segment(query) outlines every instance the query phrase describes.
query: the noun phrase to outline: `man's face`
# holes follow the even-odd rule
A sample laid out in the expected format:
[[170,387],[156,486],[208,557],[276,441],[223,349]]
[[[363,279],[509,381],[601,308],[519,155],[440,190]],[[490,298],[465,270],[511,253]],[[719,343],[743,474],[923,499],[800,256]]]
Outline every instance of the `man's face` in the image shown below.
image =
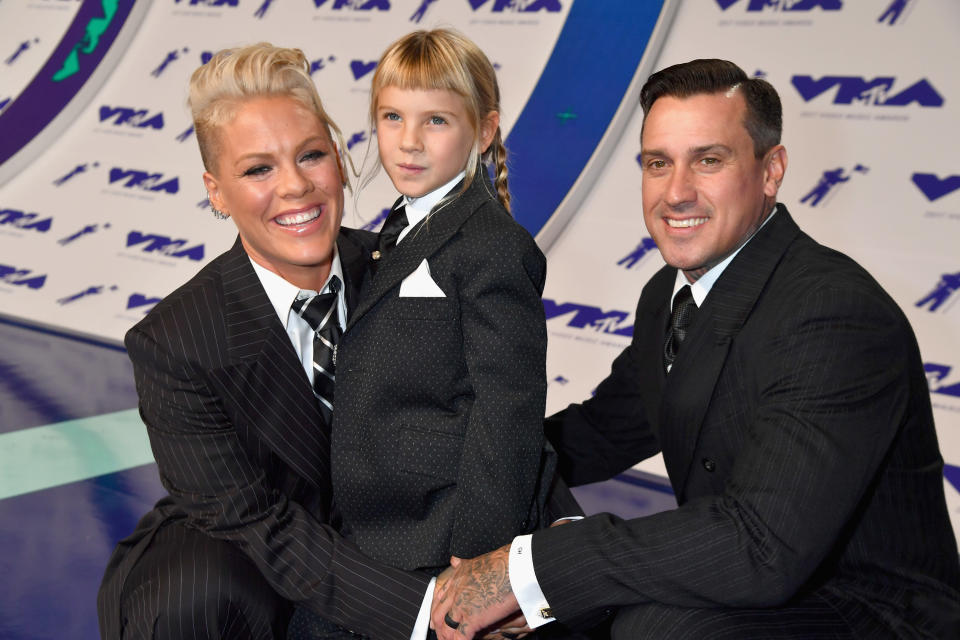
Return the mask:
[[742,94],[735,90],[727,93],[704,94],[683,98],[665,96],[656,100],[646,116],[641,142],[642,198],[645,224],[667,263],[684,271],[692,282],[740,247],[757,229],[770,212],[786,167],[786,151],[778,144],[759,159],[755,157],[752,139],[743,125],[746,107]]

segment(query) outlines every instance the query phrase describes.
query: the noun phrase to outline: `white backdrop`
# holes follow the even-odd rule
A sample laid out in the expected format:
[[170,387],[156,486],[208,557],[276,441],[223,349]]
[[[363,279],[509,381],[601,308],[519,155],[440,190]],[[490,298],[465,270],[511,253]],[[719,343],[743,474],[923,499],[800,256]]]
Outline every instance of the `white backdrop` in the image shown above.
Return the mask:
[[[608,29],[626,58],[637,62],[623,86],[620,108],[602,123],[607,135],[589,139],[595,151],[549,221],[528,224],[548,254],[548,411],[589,396],[629,338],[639,289],[663,263],[643,227],[640,205],[638,88],[651,70],[696,57],[725,57],[772,82],[783,98],[789,166],[780,197],[803,228],[820,242],[844,251],[866,266],[905,310],[917,334],[928,373],[941,447],[948,465],[945,480],[952,517],[960,532],[960,250],[960,167],[957,160],[960,84],[954,61],[960,58],[960,4],[953,0],[667,0],[643,57],[621,27],[640,10],[627,1],[559,0],[0,0],[0,147],[30,119],[14,113],[28,101],[44,104],[30,88],[60,51],[71,23],[87,9],[108,19],[111,11],[127,12],[126,22],[90,80],[49,126],[0,164],[0,314],[114,343],[161,298],[234,241],[233,225],[215,221],[203,205],[202,171],[185,104],[187,78],[208,53],[223,47],[261,40],[302,48],[314,65],[314,77],[358,164],[364,156],[369,133],[366,112],[372,66],[386,44],[415,27],[455,26],[477,41],[497,66],[503,94],[503,124],[509,133],[547,77],[548,62],[561,40],[594,29]],[[584,45],[581,62],[569,63],[570,104],[558,97],[542,117],[546,139],[560,121],[574,140],[591,122],[575,111],[576,78],[611,61]],[[357,227],[374,222],[395,195],[382,175],[361,194],[344,223]],[[524,150],[514,148],[517,184],[524,187]],[[76,36],[81,67],[92,37],[88,27],[86,45]],[[640,467],[664,475],[662,463],[653,459]],[[90,27],[99,34],[107,20]]]

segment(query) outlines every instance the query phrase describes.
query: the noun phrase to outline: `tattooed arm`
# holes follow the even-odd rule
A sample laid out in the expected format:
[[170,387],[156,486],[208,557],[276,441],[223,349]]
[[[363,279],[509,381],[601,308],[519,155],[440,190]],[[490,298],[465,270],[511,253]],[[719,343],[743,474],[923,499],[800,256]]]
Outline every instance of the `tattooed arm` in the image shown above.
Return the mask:
[[[484,630],[495,626],[509,617],[513,623],[519,611],[519,606],[512,590],[509,578],[509,558],[510,544],[473,559],[460,561],[440,595],[439,601],[435,600],[431,617],[431,623],[440,640],[469,640]],[[445,615],[460,623],[457,629],[452,628],[443,621]]]

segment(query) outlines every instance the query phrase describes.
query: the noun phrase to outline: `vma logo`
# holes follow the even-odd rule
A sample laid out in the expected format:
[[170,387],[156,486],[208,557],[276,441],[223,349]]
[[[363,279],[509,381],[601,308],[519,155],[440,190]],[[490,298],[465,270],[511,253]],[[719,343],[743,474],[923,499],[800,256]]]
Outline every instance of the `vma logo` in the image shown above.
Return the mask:
[[816,207],[829,193],[837,188],[843,183],[848,182],[854,173],[859,173],[864,174],[868,173],[869,168],[860,164],[856,164],[848,175],[844,175],[844,171],[843,167],[824,171],[819,179],[817,184],[799,201],[802,203],[807,203],[812,207]]
[[[747,0],[746,5],[746,11],[751,12],[776,11],[789,12],[802,12],[817,9],[828,11],[838,11],[842,9],[842,0]],[[721,9],[725,11],[738,3],[743,6],[742,0],[715,0]]]
[[606,311],[597,307],[570,302],[560,303],[547,298],[543,298],[543,303],[547,320],[564,316],[570,316],[566,326],[601,333],[618,335],[628,337],[632,337],[633,325],[624,324],[630,313],[622,311]]
[[12,209],[0,209],[0,226],[10,226],[17,229],[34,231],[44,233],[50,230],[52,223],[52,217],[43,218],[38,214],[33,212],[29,213],[23,211]]
[[946,365],[931,363],[925,363],[924,368],[931,393],[943,394],[960,398],[960,381],[952,382],[949,379],[952,367]]
[[390,0],[312,0],[317,8],[327,5],[332,10],[340,10],[371,11],[390,11]]
[[204,244],[198,244],[187,248],[188,240],[184,239],[173,239],[169,237],[156,234],[149,234],[134,230],[127,234],[126,247],[138,246],[144,253],[157,253],[174,258],[185,258],[195,261],[201,261],[204,257]]
[[960,272],[951,274],[942,274],[939,280],[930,293],[915,303],[915,306],[920,308],[927,307],[927,311],[931,312],[935,312],[957,292],[960,288]]
[[127,247],[138,247],[145,253],[157,253],[174,258],[187,258],[198,262],[203,259],[203,244],[198,244],[187,248],[188,241],[183,238],[176,240],[167,236],[162,236],[155,233],[144,233],[140,231],[131,231],[127,236]]
[[11,265],[0,264],[0,282],[25,287],[32,289],[39,289],[44,286],[47,276],[46,274],[40,275],[35,274],[29,269],[20,269]]
[[852,76],[825,76],[819,79],[806,75],[794,75],[790,80],[806,103],[826,93],[835,89],[833,104],[848,105],[855,102],[866,105],[879,106],[908,106],[914,102],[923,107],[941,107],[944,101],[942,97],[929,81],[924,78],[901,90],[895,91],[894,86],[897,81],[895,77],[879,77],[868,80],[862,77]]
[[948,176],[942,179],[936,175],[931,173],[914,173],[911,177],[912,181],[931,202],[952,193],[960,188],[960,175],[954,175]]
[[468,0],[473,11],[477,11],[486,5],[494,13],[501,13],[507,11],[529,13],[544,11],[555,13],[563,11],[560,0]]
[[100,107],[99,112],[99,116],[100,122],[108,122],[116,126],[127,126],[140,129],[149,128],[157,130],[163,129],[164,125],[164,119],[161,111],[151,115],[147,109],[137,109],[126,107],[113,107],[105,105]]
[[179,190],[178,177],[166,178],[163,174],[137,170],[114,167],[109,171],[109,184],[119,183],[121,187],[132,189],[139,189],[152,192],[164,192],[170,194],[176,194]]

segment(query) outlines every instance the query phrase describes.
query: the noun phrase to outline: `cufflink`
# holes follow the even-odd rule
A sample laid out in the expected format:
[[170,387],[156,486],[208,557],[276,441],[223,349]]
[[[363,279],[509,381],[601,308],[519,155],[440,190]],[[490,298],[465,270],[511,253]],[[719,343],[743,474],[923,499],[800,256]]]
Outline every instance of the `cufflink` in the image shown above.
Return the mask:
[[374,250],[371,254],[371,258],[376,261],[380,259],[381,257],[381,252],[378,250]]
[[539,610],[541,617],[545,619],[554,617],[551,607],[544,607]]

